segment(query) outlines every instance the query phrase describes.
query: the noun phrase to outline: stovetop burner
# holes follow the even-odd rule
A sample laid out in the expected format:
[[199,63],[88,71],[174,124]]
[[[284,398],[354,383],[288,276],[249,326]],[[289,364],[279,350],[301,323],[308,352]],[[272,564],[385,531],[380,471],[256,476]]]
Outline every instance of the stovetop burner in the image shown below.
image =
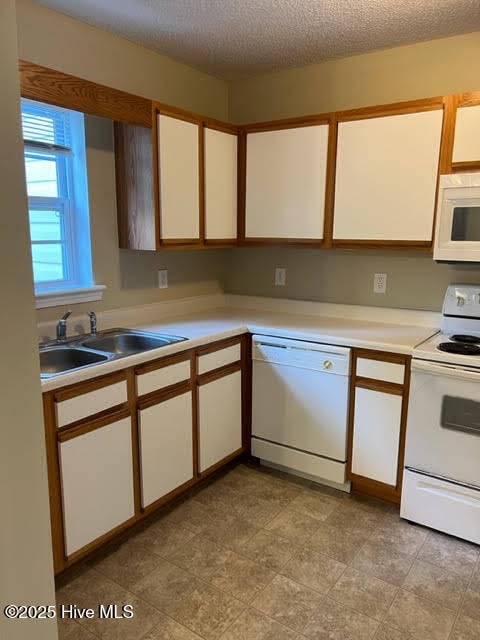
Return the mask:
[[472,344],[467,342],[445,342],[438,345],[438,349],[445,352],[464,355],[471,355],[473,356],[480,355],[480,346],[476,344]]
[[475,344],[480,343],[480,337],[469,335],[456,334],[451,336],[450,339],[455,342],[464,343]]

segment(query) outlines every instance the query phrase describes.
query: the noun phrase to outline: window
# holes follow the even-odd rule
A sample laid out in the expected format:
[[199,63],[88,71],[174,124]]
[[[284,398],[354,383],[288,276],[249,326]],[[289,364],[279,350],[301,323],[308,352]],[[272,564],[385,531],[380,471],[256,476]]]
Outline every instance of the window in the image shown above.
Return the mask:
[[[76,289],[104,289],[93,285],[91,256],[84,123],[84,114],[24,99],[22,103],[22,121],[33,269],[35,291],[38,298],[48,299],[48,293],[70,292]],[[45,303],[36,306],[51,306]],[[97,290],[96,300],[100,297]],[[96,299],[91,297],[82,299]]]

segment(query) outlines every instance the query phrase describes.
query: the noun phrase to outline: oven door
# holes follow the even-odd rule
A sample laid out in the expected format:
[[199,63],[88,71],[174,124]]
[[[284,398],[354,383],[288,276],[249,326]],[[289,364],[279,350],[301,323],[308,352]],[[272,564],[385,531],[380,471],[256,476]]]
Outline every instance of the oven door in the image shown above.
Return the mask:
[[435,363],[413,359],[412,364],[405,458],[405,466],[438,476],[480,487],[480,370]]

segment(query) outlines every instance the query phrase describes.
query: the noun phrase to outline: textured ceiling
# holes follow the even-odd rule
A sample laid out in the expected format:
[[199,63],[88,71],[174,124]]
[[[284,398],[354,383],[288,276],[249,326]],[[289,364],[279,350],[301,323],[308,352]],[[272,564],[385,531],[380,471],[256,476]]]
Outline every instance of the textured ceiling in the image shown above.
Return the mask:
[[480,30],[480,0],[38,0],[38,3],[114,33],[202,70],[227,79],[279,69],[298,66],[385,48]]

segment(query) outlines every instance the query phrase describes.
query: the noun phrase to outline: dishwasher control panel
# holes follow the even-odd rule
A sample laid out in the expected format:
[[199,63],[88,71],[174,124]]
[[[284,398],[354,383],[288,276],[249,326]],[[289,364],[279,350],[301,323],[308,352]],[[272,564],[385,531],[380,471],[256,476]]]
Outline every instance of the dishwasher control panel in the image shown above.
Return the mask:
[[350,349],[343,347],[299,340],[260,335],[253,335],[253,350],[252,354],[253,360],[268,362],[318,371],[322,371],[329,374],[344,375],[350,375]]

